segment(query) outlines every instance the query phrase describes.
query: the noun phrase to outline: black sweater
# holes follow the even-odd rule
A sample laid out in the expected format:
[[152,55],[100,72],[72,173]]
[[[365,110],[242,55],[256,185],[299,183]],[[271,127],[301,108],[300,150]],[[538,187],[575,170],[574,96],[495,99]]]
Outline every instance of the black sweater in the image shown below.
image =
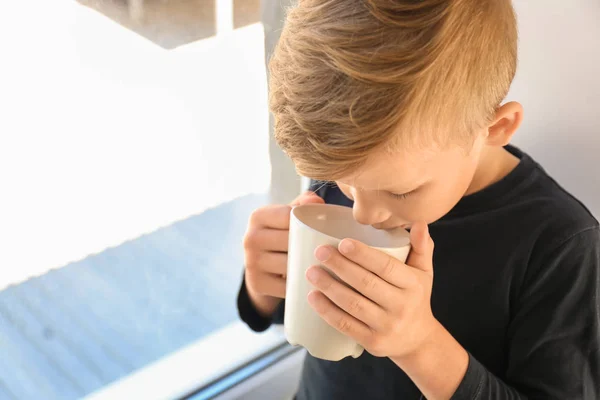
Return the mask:
[[[514,147],[508,147],[522,162],[501,181],[479,192],[463,198],[451,212],[430,226],[430,233],[435,243],[433,292],[431,302],[434,315],[470,354],[468,370],[453,399],[555,399],[559,400],[600,399],[600,232],[598,223],[586,208],[551,179],[535,161]],[[323,361],[307,355],[297,396],[299,400],[405,399],[418,400],[422,395],[403,371],[387,358],[377,358],[365,352],[359,359],[347,358],[338,362]],[[283,302],[271,321],[262,317],[252,308],[243,282],[238,298],[239,315],[253,330],[261,331],[283,320]],[[352,206],[352,202],[335,187],[323,187],[318,193],[328,203]]]

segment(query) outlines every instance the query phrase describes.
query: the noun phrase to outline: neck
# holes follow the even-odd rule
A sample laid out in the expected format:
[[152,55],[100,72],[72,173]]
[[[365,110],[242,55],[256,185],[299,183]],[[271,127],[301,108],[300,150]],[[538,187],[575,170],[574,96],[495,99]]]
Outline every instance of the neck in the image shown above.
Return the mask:
[[490,147],[483,150],[479,163],[472,181],[465,195],[469,195],[477,192],[501,180],[506,176],[519,164],[520,160],[502,147]]

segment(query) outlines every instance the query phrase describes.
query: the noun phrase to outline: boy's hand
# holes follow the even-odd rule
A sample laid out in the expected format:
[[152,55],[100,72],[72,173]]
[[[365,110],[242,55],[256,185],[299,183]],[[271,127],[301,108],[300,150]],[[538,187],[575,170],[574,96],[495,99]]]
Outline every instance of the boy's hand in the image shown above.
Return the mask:
[[308,192],[299,196],[289,205],[271,205],[260,208],[254,211],[249,220],[248,227],[243,242],[244,246],[245,280],[249,296],[253,304],[259,313],[266,317],[270,317],[283,297],[285,297],[286,283],[287,258],[290,216],[291,206],[313,203],[325,203],[322,199],[312,192]]
[[330,246],[320,246],[314,253],[320,261],[343,281],[356,290],[351,289],[336,280],[322,268],[314,266],[307,270],[307,277],[317,289],[309,294],[309,302],[325,321],[341,332],[351,337],[359,343],[370,353],[376,356],[403,357],[411,354],[420,348],[439,325],[432,313],[430,303],[433,279],[433,252],[434,244],[429,234],[427,224],[422,223],[413,225],[411,231],[411,240],[412,248],[406,264],[386,254],[355,240],[344,239],[337,248]]

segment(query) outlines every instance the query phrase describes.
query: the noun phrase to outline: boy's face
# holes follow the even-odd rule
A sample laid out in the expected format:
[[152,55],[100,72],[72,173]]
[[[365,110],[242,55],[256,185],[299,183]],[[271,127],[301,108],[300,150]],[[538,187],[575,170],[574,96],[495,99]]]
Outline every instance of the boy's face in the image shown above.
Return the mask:
[[355,173],[336,182],[344,194],[354,201],[353,214],[358,222],[381,229],[388,229],[401,226],[406,228],[418,221],[431,223],[439,219],[449,212],[465,194],[470,192],[484,146],[484,141],[479,136],[470,152],[459,146],[446,149],[430,148],[392,154],[383,152],[373,155],[365,166]]

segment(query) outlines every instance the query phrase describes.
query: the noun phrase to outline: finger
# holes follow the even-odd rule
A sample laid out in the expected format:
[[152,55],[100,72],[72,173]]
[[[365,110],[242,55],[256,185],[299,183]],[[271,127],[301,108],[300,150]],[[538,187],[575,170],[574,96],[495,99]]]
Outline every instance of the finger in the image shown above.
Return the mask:
[[433,273],[433,259],[434,243],[429,233],[427,224],[423,223],[417,223],[412,226],[410,234],[411,248],[407,262],[408,266],[428,272]]
[[291,207],[287,205],[270,205],[268,206],[262,207],[254,211],[251,215],[248,224],[254,228],[266,227],[265,228],[285,230],[289,229]]
[[286,290],[286,279],[278,275],[259,273],[255,275],[252,271],[248,271],[247,279],[252,282],[252,286],[257,293],[264,296],[270,296],[278,298],[285,298]]
[[306,274],[309,281],[337,306],[344,311],[371,328],[376,330],[381,328],[381,324],[385,319],[386,314],[384,310],[370,300],[333,278],[328,272],[317,266],[313,266],[308,269]]
[[287,252],[288,250],[289,231],[283,230],[261,228],[259,229],[255,229],[247,232],[244,241],[244,245],[245,249],[256,250],[262,250],[283,252]]
[[343,239],[338,246],[339,251],[343,256],[376,275],[393,286],[400,288],[408,288],[418,283],[417,277],[414,274],[404,263],[393,257],[379,250],[370,247],[359,241],[348,239]]
[[288,258],[287,253],[279,252],[260,252],[258,257],[256,261],[258,266],[264,271],[272,274],[281,275],[285,276],[287,272],[287,260]]
[[307,204],[324,204],[324,200],[315,193],[311,191],[307,191],[295,199],[290,205],[295,206]]
[[336,248],[329,246],[320,246],[315,252],[315,256],[322,264],[328,268],[344,282],[354,289],[386,310],[392,309],[397,301],[397,288],[379,277],[375,274],[341,255]]
[[338,307],[322,293],[318,291],[311,291],[308,296],[308,302],[319,315],[331,326],[343,334],[352,338],[359,343],[367,343],[372,333],[370,328]]

